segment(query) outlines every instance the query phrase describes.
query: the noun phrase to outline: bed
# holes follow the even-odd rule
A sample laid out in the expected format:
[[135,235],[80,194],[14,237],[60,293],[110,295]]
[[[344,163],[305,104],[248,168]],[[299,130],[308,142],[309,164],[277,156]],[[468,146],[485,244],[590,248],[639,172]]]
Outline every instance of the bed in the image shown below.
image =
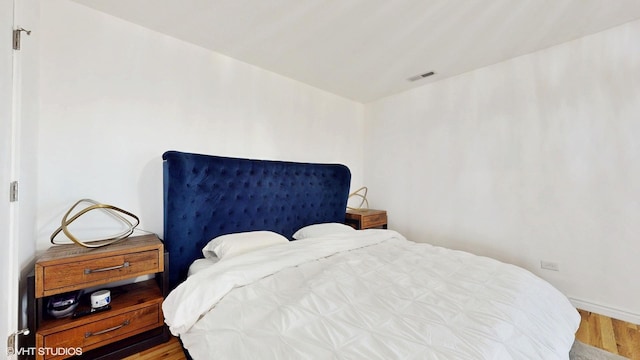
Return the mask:
[[193,359],[229,358],[244,359],[364,358],[369,359],[567,359],[579,322],[578,313],[563,295],[549,284],[524,269],[488,258],[408,240],[393,230],[354,230],[343,225],[351,175],[345,165],[243,159],[169,151],[164,154],[164,242],[169,254],[171,291],[162,306],[166,322]]

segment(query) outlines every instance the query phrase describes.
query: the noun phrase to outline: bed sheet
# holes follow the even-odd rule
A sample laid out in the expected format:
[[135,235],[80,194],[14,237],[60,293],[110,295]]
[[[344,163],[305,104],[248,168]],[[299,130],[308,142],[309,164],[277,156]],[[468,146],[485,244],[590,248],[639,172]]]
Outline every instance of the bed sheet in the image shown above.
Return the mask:
[[173,335],[178,335],[194,359],[227,358],[242,359],[313,359],[321,358],[416,359],[567,359],[579,321],[578,313],[565,296],[548,283],[524,269],[488,258],[407,240],[392,230],[364,230],[352,235],[344,234],[283,244],[222,261],[190,277],[169,295],[162,307]]
[[219,261],[220,260],[216,257],[217,258],[201,258],[194,261],[190,266],[188,272],[188,276],[194,275],[196,273],[200,271],[208,268],[212,265],[213,265]]

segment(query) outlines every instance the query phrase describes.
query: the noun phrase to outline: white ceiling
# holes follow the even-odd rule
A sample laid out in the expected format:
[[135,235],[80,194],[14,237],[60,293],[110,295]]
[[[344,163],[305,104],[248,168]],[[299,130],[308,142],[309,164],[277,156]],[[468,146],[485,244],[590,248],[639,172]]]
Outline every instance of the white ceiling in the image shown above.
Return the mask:
[[[165,34],[178,38],[342,96],[365,103],[396,93],[607,29],[640,18],[640,0],[179,0],[73,0],[79,3]],[[437,75],[410,83],[408,77],[434,70]]]

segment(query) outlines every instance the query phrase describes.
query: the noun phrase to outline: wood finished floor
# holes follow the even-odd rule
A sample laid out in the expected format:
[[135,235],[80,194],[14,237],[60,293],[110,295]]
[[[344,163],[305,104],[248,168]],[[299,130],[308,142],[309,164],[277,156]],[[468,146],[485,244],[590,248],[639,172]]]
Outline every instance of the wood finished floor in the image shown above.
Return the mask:
[[[640,360],[640,326],[587,311],[579,310],[581,317],[581,321],[580,326],[576,334],[576,338],[582,342],[631,359]],[[126,358],[125,360],[185,360],[180,343],[177,339],[172,337],[168,342]]]
[[587,311],[579,310],[581,317],[581,323],[575,337],[582,342],[631,359],[640,360],[640,326]]
[[185,356],[179,341],[176,337],[171,337],[170,340],[165,343],[158,345],[157,346],[136,354],[130,356],[123,359],[124,360],[186,360]]

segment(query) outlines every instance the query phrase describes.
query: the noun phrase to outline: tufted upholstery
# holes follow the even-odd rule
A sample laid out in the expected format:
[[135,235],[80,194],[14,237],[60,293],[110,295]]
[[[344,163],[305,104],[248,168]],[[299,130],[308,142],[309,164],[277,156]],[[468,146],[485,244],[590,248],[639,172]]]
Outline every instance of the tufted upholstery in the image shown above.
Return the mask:
[[169,151],[163,154],[164,164],[164,241],[170,257],[170,288],[174,287],[185,278],[190,264],[196,259],[202,257],[201,250],[210,239],[220,235],[244,231],[269,230],[277,232],[289,238],[297,229],[310,224],[326,222],[344,222],[351,175],[347,166],[336,164],[317,164],[232,158]]

